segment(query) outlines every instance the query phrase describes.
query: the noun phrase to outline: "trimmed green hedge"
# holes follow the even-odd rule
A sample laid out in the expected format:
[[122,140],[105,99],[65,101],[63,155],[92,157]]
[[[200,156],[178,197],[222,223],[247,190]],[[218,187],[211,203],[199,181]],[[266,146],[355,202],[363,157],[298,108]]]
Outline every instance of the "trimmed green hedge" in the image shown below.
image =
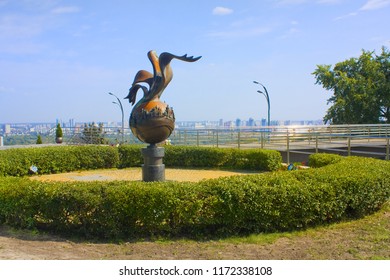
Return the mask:
[[280,168],[282,160],[281,154],[277,151],[272,150],[254,149],[243,150],[231,148],[211,148],[201,147],[179,146],[167,146],[166,148],[164,161],[167,166],[182,167],[199,167],[235,169],[250,170],[275,171]]
[[335,154],[317,153],[318,154],[313,154],[309,156],[309,166],[315,168],[317,168],[322,167],[327,165],[336,163],[342,160],[343,158],[342,156]]
[[[245,150],[226,148],[214,148],[187,146],[166,146],[165,148],[164,165],[171,167],[196,167],[215,168],[238,169],[248,170],[271,171],[277,170],[281,167],[282,158],[279,152],[273,150],[251,149]],[[144,162],[140,150],[141,146],[126,145],[119,147],[120,161],[120,168],[141,166],[140,165]]]
[[43,174],[60,173],[78,170],[83,170],[109,168],[117,167],[119,163],[119,157],[117,148],[108,146],[62,146],[58,147],[26,148],[10,149],[0,151],[0,176],[24,176],[29,175],[31,165],[38,167],[38,173]]
[[33,228],[41,228],[60,233],[99,238],[124,238],[159,235],[170,236],[196,236],[241,234],[293,230],[353,217],[360,217],[376,210],[390,198],[390,162],[366,158],[346,157],[336,163],[320,168],[287,172],[272,172],[255,175],[239,176],[202,181],[197,183],[183,182],[148,183],[119,181],[111,182],[101,182],[53,183],[33,181],[26,178],[3,177],[0,181],[0,222],[15,226]]
[[[59,173],[80,170],[111,168],[139,167],[143,162],[143,158],[140,149],[144,146],[136,145],[125,145],[117,148],[108,146],[69,146],[13,149],[0,151],[0,176],[25,176],[32,172],[28,171],[32,165],[37,166],[39,174]],[[257,149],[243,150],[234,149],[170,146],[166,148],[166,154],[164,158],[165,166],[185,167],[228,168],[264,171],[276,170],[281,166],[282,158],[279,152],[275,151]]]
[[143,158],[141,152],[141,148],[142,148],[146,147],[143,145],[122,145],[118,147],[120,162],[118,167],[120,168],[135,167],[140,167],[143,162]]
[[[227,148],[214,148],[185,146],[165,146],[165,155],[163,160],[165,165],[171,167],[193,167],[218,168],[252,170],[265,171],[274,171],[280,169],[282,158],[279,152],[273,150],[251,149],[244,150]],[[140,150],[143,146],[129,145],[119,146],[120,168],[133,167],[139,167],[143,162],[142,154]]]

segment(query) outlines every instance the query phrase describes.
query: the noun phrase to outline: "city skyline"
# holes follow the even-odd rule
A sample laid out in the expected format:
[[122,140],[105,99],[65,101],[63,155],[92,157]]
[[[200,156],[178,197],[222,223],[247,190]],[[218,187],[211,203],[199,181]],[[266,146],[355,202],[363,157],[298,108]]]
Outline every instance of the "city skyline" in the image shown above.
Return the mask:
[[174,78],[162,97],[175,111],[176,119],[200,121],[210,119],[267,119],[267,99],[257,91],[263,89],[252,81],[261,82],[269,92],[271,106],[271,120],[321,120],[328,109],[327,101],[332,95],[316,84],[312,73],[319,64],[333,64],[360,55],[362,49],[379,52],[382,46],[390,47],[390,31],[387,27],[390,0],[274,0],[258,1],[254,0],[232,1],[158,1],[140,2],[117,0],[113,2],[46,0],[13,1],[0,0],[0,99],[0,123],[46,122],[54,119],[97,120],[121,120],[121,114],[117,105],[111,103],[117,100],[107,93],[112,92],[122,100],[127,121],[132,108],[123,98],[127,95],[135,73],[140,69],[151,70],[145,54],[153,48],[159,54],[166,51],[179,55],[203,56],[196,64],[182,64],[173,62]]
[[[3,129],[4,132],[6,126],[11,126],[15,127],[24,126],[45,126],[53,128],[59,123],[63,127],[71,128],[74,127],[79,127],[84,125],[93,123],[97,124],[102,123],[108,127],[121,127],[122,123],[121,121],[112,120],[88,121],[77,121],[72,118],[68,120],[56,119],[55,121],[41,122],[16,122],[0,123],[0,133]],[[267,126],[267,119],[264,118],[260,119],[256,119],[252,118],[246,119],[237,118],[233,119],[220,119],[214,120],[176,120],[175,123],[177,127],[183,127],[200,125],[221,126],[219,127],[228,126],[231,122],[233,126]],[[292,125],[320,125],[324,124],[321,119],[313,120],[273,120],[271,124],[275,126]],[[129,129],[129,123],[125,120],[125,129]],[[242,123],[239,125],[237,123]]]

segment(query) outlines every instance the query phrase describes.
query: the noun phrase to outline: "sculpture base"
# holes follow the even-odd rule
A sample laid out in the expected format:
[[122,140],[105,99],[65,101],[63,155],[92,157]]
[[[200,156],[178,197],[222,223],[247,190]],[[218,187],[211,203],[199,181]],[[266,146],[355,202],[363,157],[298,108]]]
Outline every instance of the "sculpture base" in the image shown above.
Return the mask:
[[157,147],[154,143],[145,148],[141,149],[144,159],[144,163],[142,166],[142,180],[146,182],[165,181],[165,166],[162,160],[166,150],[162,147]]

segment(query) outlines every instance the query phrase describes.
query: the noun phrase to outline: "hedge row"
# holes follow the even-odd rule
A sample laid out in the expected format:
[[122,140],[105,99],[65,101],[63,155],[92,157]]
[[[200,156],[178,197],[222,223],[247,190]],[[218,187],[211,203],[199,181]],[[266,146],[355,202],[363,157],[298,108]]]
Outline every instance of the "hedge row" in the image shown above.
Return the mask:
[[[231,148],[216,148],[185,146],[166,146],[165,150],[164,165],[171,167],[194,167],[217,168],[268,171],[274,171],[279,169],[282,161],[282,158],[279,152],[272,150],[253,149],[243,150]],[[119,146],[120,168],[140,166],[143,161],[140,151],[141,146],[136,146],[124,145],[126,146]]]
[[141,182],[99,182],[55,183],[33,181],[26,178],[3,177],[0,181],[0,222],[19,227],[42,228],[58,233],[100,238],[125,238],[157,235],[172,236],[192,236],[239,234],[292,230],[340,220],[347,217],[359,217],[375,211],[390,198],[390,163],[374,159],[350,157],[321,168],[288,172],[274,172],[201,181],[197,183],[183,182],[145,183]]
[[314,154],[310,155],[309,160],[309,166],[315,168],[317,168],[322,167],[327,165],[336,163],[342,160],[344,158],[341,156],[336,154],[318,153],[319,154]]
[[80,170],[111,168],[116,167],[119,163],[119,157],[117,149],[115,147],[105,146],[61,146],[59,147],[25,148],[4,150],[0,151],[0,176],[25,176],[31,174],[30,167],[33,166],[37,166],[39,174],[44,174],[59,173]]
[[[140,149],[143,146],[133,145],[128,145],[117,148],[108,146],[65,146],[55,147],[33,148],[12,149],[0,151],[0,176],[24,176],[31,173],[30,168],[33,165],[37,167],[39,174],[45,174],[66,172],[78,170],[109,168],[139,167],[143,162],[142,155]],[[258,149],[244,150],[230,149],[187,147],[171,146],[166,148],[166,155],[164,159],[165,166],[188,167],[216,167],[267,171],[278,170],[282,160],[280,152]]]

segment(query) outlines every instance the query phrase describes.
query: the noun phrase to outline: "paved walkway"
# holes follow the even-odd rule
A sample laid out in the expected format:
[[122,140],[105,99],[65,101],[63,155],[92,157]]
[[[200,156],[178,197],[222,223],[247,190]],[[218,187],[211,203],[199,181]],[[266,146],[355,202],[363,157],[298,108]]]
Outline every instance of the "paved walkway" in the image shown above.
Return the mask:
[[[127,168],[125,169],[106,169],[86,171],[80,171],[67,173],[44,175],[30,177],[31,179],[43,181],[95,181],[93,180],[102,181],[124,180],[135,181],[142,181],[142,173],[141,168]],[[221,170],[199,169],[186,169],[166,168],[166,172],[165,176],[167,181],[187,181],[196,182],[205,179],[209,179],[229,176],[255,174],[260,172],[242,171],[229,171]]]

